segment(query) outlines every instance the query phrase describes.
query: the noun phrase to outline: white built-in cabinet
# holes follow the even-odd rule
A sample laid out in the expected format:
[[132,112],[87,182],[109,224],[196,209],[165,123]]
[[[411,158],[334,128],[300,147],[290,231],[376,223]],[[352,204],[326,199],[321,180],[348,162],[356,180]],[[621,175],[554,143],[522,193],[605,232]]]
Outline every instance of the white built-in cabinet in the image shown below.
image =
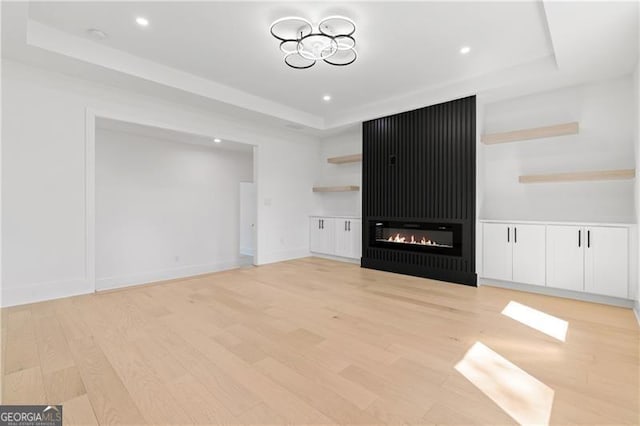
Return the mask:
[[310,251],[315,253],[331,255],[349,258],[359,258],[361,254],[362,228],[360,219],[347,217],[325,217],[315,216],[310,218]]
[[505,223],[485,223],[483,229],[484,233],[483,246],[484,261],[483,266],[484,277],[507,281],[512,281],[529,284],[544,285],[545,275],[545,227],[540,225],[528,225]]
[[620,298],[628,298],[629,274],[629,238],[628,227],[622,226],[507,223],[485,223],[483,225],[483,278],[535,285]]
[[629,244],[627,228],[617,227],[587,226],[554,226],[547,226],[548,249],[547,260],[547,286],[623,298],[628,298],[628,264],[629,260],[628,249]]

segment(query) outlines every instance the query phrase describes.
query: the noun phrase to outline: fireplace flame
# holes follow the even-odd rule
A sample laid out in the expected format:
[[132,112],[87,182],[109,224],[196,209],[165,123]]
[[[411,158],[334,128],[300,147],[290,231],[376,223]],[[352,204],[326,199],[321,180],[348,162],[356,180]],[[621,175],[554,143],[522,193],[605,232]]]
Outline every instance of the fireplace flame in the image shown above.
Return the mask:
[[416,244],[423,245],[436,246],[438,245],[435,241],[428,240],[423,237],[418,242],[412,234],[407,242],[407,237],[401,236],[398,232],[395,236],[391,236],[386,240],[390,242],[401,243]]

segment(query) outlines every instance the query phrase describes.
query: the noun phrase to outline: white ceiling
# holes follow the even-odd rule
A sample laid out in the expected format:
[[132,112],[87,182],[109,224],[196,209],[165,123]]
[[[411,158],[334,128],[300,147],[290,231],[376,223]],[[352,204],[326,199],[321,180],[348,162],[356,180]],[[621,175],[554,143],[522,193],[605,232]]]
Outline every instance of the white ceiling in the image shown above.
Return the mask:
[[[99,28],[110,35],[102,44],[206,78],[313,114],[322,115],[332,108],[343,109],[378,101],[394,95],[465,78],[541,58],[553,54],[541,3],[399,3],[391,7],[384,3],[294,3],[262,2],[258,3],[158,2],[131,3],[127,2],[77,3],[38,2],[30,5],[30,18],[74,35],[85,37],[86,28]],[[293,15],[305,16],[317,23],[320,18],[341,12],[357,21],[356,39],[359,59],[348,67],[334,67],[320,62],[309,70],[293,70],[283,63],[277,40],[269,35],[269,24],[278,17]],[[135,16],[146,16],[152,23],[142,30],[134,21]],[[459,50],[462,45],[472,45],[473,51],[467,56],[460,55]],[[333,98],[330,105],[322,100],[324,93],[331,93]]]
[[[191,96],[191,101],[202,103],[204,99],[234,114],[241,110],[283,123],[296,123],[312,129],[329,129],[461,96],[509,87],[523,92],[529,87],[552,87],[631,73],[638,59],[638,2],[553,2],[549,1],[467,2],[36,2],[19,5],[3,2],[3,56],[42,55],[42,50],[89,64],[106,79],[105,69],[140,81],[141,86],[150,82]],[[342,68],[320,63],[308,70],[291,70],[282,61],[277,42],[269,33],[270,22],[282,16],[301,15],[315,22],[332,13],[350,16],[357,24],[356,36],[359,59],[353,64]],[[110,36],[104,41],[91,40],[86,33],[87,28],[98,28]],[[151,24],[145,29],[135,24],[136,15],[148,18]],[[458,52],[462,45],[470,45],[471,54],[464,56]],[[333,97],[328,104],[320,98],[327,93]],[[180,99],[189,102],[189,96]]]

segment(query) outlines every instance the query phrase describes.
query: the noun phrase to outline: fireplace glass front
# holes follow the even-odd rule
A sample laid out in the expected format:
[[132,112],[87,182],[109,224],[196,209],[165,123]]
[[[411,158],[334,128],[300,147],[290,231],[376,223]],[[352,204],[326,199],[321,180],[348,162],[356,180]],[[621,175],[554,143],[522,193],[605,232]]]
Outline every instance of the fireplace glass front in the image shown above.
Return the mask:
[[449,224],[425,222],[381,221],[371,221],[370,245],[383,248],[428,252],[456,256],[461,256],[461,224]]

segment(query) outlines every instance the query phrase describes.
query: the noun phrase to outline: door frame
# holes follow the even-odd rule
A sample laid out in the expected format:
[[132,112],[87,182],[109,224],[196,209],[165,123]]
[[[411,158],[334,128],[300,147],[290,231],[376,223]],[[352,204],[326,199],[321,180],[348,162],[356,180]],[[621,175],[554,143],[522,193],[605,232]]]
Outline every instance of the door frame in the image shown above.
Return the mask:
[[[241,181],[239,184],[239,191],[240,195],[239,200],[239,213],[242,214],[242,199],[242,189],[243,185],[253,185],[254,190],[255,194],[255,203],[253,227],[251,231],[252,235],[252,248],[251,246],[252,254],[250,255],[253,259],[252,264],[256,265],[255,259],[257,247],[256,246],[256,240],[257,228],[256,224],[257,218],[257,207],[258,209],[256,185],[253,181],[249,182]],[[239,251],[241,255],[247,255],[241,252],[242,249],[241,244],[239,244]]]

